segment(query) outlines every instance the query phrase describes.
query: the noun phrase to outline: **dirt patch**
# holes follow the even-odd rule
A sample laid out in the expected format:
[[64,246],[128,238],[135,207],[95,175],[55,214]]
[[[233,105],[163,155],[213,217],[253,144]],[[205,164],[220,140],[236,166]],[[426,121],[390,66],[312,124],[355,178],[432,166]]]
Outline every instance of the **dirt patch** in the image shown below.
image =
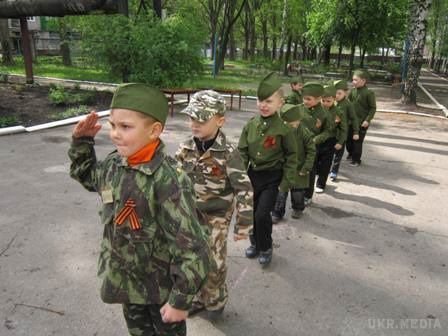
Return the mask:
[[[72,104],[58,105],[52,102],[49,97],[50,87],[46,86],[32,86],[20,84],[0,84],[0,120],[9,120],[10,126],[17,125],[22,125],[26,127],[40,124],[60,119],[61,113],[65,113],[68,109],[79,107],[80,104]],[[89,91],[77,89],[71,89],[66,92],[81,95],[85,94],[89,96],[88,100],[82,104],[90,110],[94,109],[98,111],[108,109],[112,97],[112,93],[107,91]]]

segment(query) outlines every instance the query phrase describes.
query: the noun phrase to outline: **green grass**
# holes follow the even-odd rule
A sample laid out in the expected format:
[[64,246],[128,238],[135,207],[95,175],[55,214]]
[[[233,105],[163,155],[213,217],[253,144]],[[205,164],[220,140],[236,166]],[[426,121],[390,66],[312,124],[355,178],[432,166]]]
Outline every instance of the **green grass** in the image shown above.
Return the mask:
[[[38,63],[33,65],[33,72],[35,76],[51,77],[67,79],[90,81],[105,82],[112,83],[117,81],[117,79],[110,78],[108,73],[101,69],[89,66],[77,64],[71,67],[63,66],[61,57],[38,57]],[[23,57],[15,57],[15,65],[6,67],[6,66],[0,64],[0,73],[16,74],[25,75],[25,70]]]
[[0,128],[6,127],[15,126],[20,124],[20,120],[19,120],[14,116],[0,116]]
[[63,112],[57,113],[52,115],[51,118],[55,120],[60,120],[69,118],[74,117],[80,115],[86,114],[90,111],[89,107],[84,105],[79,105],[81,106],[73,107],[68,109]]

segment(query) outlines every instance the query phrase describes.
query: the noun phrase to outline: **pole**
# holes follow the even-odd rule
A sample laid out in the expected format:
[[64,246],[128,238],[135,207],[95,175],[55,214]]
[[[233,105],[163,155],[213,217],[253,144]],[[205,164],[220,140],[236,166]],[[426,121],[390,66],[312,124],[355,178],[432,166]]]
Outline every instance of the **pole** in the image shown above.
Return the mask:
[[213,70],[212,75],[213,73],[213,78],[215,78],[217,73],[217,65],[218,67],[217,60],[217,47],[218,37],[216,32],[215,35],[214,46],[213,63]]
[[22,46],[25,66],[26,76],[26,83],[29,84],[33,84],[34,82],[33,72],[32,57],[30,43],[30,39],[26,17],[21,17],[20,20]]

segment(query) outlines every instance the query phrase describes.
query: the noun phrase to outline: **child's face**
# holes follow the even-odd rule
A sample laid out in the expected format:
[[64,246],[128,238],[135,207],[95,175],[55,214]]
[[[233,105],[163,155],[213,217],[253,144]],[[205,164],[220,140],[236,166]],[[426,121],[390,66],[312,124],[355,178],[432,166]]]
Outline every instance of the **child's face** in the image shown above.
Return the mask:
[[284,102],[284,100],[281,94],[278,91],[266,99],[261,101],[257,99],[257,106],[260,112],[260,115],[264,117],[268,117],[274,114],[283,106]]
[[337,102],[339,102],[343,100],[346,96],[346,91],[341,89],[338,89],[336,92],[336,96],[335,98]]
[[300,120],[297,120],[289,122],[289,125],[294,128],[298,128],[300,124]]
[[200,122],[190,117],[190,127],[192,131],[193,136],[203,141],[209,140],[214,138],[219,128],[222,127],[225,121],[225,116],[215,115],[212,118],[205,122]]
[[321,97],[308,96],[304,96],[303,99],[304,106],[308,108],[311,108],[317,105],[318,105],[321,100]]
[[352,79],[352,83],[355,89],[356,88],[360,88],[366,85],[366,79],[364,79],[356,75],[354,75]]
[[328,109],[332,107],[334,103],[335,99],[335,98],[331,96],[332,97],[322,97],[322,105],[326,108]]
[[303,88],[303,84],[301,83],[291,83],[291,89],[295,91],[299,91]]
[[123,157],[127,157],[131,156],[148,144],[156,140],[160,134],[162,129],[162,126],[160,122],[151,122],[151,120],[138,112],[126,109],[117,108],[111,110],[109,121],[110,125],[110,130],[109,135],[119,154]]

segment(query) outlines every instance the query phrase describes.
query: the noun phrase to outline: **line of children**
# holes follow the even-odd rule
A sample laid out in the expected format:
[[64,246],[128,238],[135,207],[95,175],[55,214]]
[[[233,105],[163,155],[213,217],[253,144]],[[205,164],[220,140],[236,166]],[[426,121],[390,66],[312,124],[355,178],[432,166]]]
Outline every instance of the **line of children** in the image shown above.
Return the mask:
[[187,106],[182,112],[190,117],[191,138],[180,145],[176,158],[183,169],[193,181],[198,209],[202,213],[208,234],[211,251],[211,263],[206,282],[197,295],[189,314],[205,309],[210,320],[215,320],[221,316],[228,299],[228,292],[226,283],[227,267],[227,239],[230,223],[234,209],[234,201],[236,201],[236,220],[234,232],[234,240],[247,239],[253,223],[253,193],[251,184],[239,153],[235,146],[228,141],[221,129],[225,122],[225,99],[219,94],[211,89],[195,93]]

